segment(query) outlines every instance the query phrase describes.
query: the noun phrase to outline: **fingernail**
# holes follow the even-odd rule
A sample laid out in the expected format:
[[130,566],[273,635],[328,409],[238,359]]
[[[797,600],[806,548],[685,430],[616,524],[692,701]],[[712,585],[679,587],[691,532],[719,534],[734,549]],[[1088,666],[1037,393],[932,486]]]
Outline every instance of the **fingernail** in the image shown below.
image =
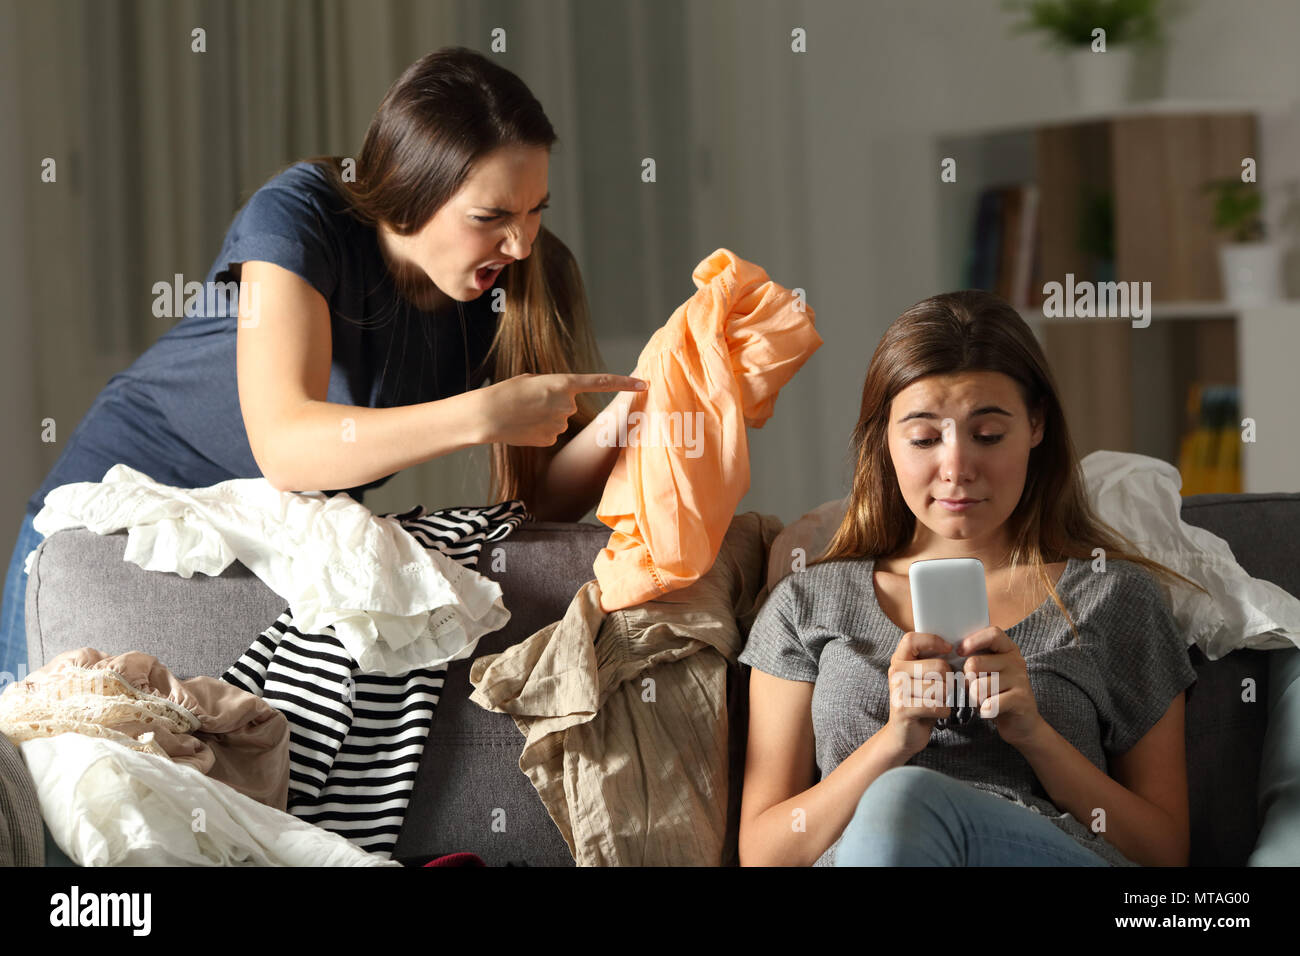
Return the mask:
[[648,382],[641,380],[637,380],[635,388],[639,390],[644,390],[648,388]]

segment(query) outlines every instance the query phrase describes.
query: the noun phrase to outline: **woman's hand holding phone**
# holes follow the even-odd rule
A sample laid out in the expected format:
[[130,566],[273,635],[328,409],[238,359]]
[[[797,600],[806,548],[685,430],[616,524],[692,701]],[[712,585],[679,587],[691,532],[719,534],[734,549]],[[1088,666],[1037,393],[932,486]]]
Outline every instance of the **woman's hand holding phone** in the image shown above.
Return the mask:
[[[968,636],[957,644],[956,652],[964,656],[963,671],[972,705],[978,708],[979,716],[991,719],[999,737],[1018,749],[1033,739],[1046,723],[1038,710],[1028,675],[1025,661],[1017,645],[998,626],[990,626]],[[992,685],[994,672],[997,676],[996,696]]]
[[933,634],[910,631],[902,636],[891,660],[888,675],[890,691],[890,713],[886,727],[900,751],[910,757],[924,749],[928,744],[936,719],[951,716],[951,707],[944,706],[948,676],[952,671],[944,657],[953,649],[949,642]]

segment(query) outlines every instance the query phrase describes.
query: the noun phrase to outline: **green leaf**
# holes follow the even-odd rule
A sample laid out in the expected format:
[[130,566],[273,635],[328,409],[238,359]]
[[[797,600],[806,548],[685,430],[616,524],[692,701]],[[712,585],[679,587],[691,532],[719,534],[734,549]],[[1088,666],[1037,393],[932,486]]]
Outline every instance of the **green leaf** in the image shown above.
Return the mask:
[[1160,20],[1163,0],[1002,0],[1003,10],[1024,15],[1012,28],[1013,33],[1042,31],[1053,46],[1072,48],[1091,45],[1093,29],[1104,29],[1108,49],[1113,45],[1140,45],[1156,43],[1161,39]]

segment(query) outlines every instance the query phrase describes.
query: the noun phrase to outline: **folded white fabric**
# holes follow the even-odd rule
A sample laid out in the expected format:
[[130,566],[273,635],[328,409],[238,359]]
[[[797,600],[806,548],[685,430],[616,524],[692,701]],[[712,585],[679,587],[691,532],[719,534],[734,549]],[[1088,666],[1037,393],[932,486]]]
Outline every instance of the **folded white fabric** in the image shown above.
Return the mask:
[[379,517],[346,494],[298,493],[277,490],[264,479],[234,479],[205,488],[184,489],[163,485],[122,463],[107,471],[102,482],[67,483],[50,491],[32,525],[46,537],[64,528],[84,527],[101,534],[128,529],[125,559],[147,569],[190,576],[196,571],[216,576],[237,559],[289,604],[298,627],[316,634],[330,626],[362,671],[395,676],[471,656],[479,638],[500,628],[509,620],[500,585],[434,549],[426,549],[393,518]]
[[[1181,520],[1181,476],[1173,465],[1147,456],[1099,450],[1081,460],[1085,492],[1098,517],[1131,541],[1143,554],[1207,588],[1208,595],[1175,581],[1174,586],[1156,578],[1189,646],[1195,642],[1210,661],[1239,648],[1274,649],[1300,645],[1300,600],[1271,582],[1251,577],[1236,561],[1227,542],[1208,531]],[[769,556],[767,583],[771,589],[792,569],[792,550],[802,548],[809,562],[823,551],[846,513],[848,496],[822,504],[786,527],[774,541]]]
[[1159,581],[1189,644],[1198,644],[1208,659],[1215,660],[1238,648],[1271,649],[1300,645],[1300,600],[1269,581],[1253,578],[1238,564],[1227,542],[1211,532],[1181,521],[1181,475],[1172,464],[1147,456],[1109,451],[1094,451],[1081,461],[1086,492],[1099,517],[1135,544],[1141,553],[1207,588],[1209,596],[1176,581],[1174,585]]
[[343,837],[261,803],[195,769],[156,754],[135,750],[114,741],[73,733],[21,742],[20,748],[34,781],[43,817],[56,843],[76,863],[83,866],[366,866],[402,865],[361,849]]

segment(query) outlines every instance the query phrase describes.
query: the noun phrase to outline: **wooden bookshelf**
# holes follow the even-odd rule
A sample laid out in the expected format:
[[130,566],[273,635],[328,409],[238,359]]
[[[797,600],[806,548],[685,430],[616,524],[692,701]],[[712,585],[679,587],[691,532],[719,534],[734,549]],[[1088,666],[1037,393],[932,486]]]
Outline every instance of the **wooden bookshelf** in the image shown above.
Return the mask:
[[[1241,390],[1241,415],[1256,418],[1260,434],[1255,447],[1243,446],[1244,491],[1300,491],[1300,449],[1271,428],[1265,431],[1260,416],[1273,420],[1278,407],[1300,408],[1300,377],[1283,367],[1281,343],[1294,341],[1300,325],[1300,302],[1243,310],[1221,300],[1217,234],[1212,230],[1211,201],[1200,185],[1210,179],[1240,175],[1242,157],[1258,157],[1257,109],[1247,104],[1140,104],[1109,114],[1010,127],[961,130],[936,138],[936,159],[956,158],[959,182],[939,186],[940,261],[946,288],[965,288],[977,199],[986,188],[1018,183],[1036,182],[1039,194],[1038,268],[1030,284],[1031,299],[1017,305],[1038,336],[1054,372],[1078,454],[1100,449],[1136,452],[1178,464],[1189,386],[1195,382],[1235,385]],[[1077,280],[1150,282],[1153,304],[1150,326],[1135,329],[1128,319],[1048,318],[1041,313],[1043,283],[1064,280],[1068,272]],[[1080,247],[1085,190],[1113,196],[1113,267]]]

